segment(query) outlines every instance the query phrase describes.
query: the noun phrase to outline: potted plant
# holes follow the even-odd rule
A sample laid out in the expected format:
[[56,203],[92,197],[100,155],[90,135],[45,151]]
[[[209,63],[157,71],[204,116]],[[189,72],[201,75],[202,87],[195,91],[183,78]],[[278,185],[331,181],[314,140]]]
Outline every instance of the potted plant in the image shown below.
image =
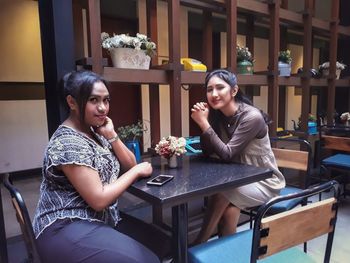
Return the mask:
[[140,146],[139,139],[143,136],[143,132],[148,130],[146,126],[145,126],[141,120],[140,120],[135,124],[134,124],[118,127],[117,132],[119,137],[131,151],[135,154],[136,159],[137,163],[141,161]]
[[253,66],[254,60],[251,53],[247,47],[240,47],[238,44],[236,48],[237,54],[237,73],[240,74],[250,75],[253,74]]
[[[309,112],[308,119],[308,132],[311,136],[313,134],[317,134],[317,127],[316,116],[310,113]],[[301,128],[301,116],[299,116],[298,121],[298,123],[297,123],[293,120],[292,120],[294,128],[295,131],[299,131]]]
[[317,120],[316,116],[310,113],[309,112],[308,119],[308,133],[311,135],[317,134]]
[[292,60],[291,55],[291,51],[287,49],[288,50],[280,51],[279,54],[278,59],[278,63],[279,75],[282,76],[290,76],[291,74],[291,64]]
[[148,69],[150,65],[151,56],[155,54],[156,44],[153,42],[145,35],[137,33],[135,37],[124,34],[109,36],[109,34],[103,31],[101,34],[102,47],[108,50],[110,54],[114,67],[121,68]]
[[[322,63],[324,64],[319,65],[319,70],[322,75],[322,76],[327,77],[329,74],[329,62]],[[346,65],[337,61],[336,64],[336,79],[339,79],[341,71],[345,69]]]

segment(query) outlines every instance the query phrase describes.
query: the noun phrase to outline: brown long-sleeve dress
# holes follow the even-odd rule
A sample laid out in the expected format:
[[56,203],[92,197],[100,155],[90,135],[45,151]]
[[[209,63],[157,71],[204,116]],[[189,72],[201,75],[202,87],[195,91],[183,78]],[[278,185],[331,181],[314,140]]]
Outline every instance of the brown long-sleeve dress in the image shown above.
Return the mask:
[[205,155],[215,154],[221,159],[225,161],[242,163],[256,166],[269,168],[273,170],[273,177],[254,183],[229,190],[223,193],[230,201],[234,205],[242,209],[246,209],[260,205],[266,202],[271,198],[278,195],[280,190],[285,186],[285,180],[282,174],[278,169],[274,155],[272,151],[268,134],[268,128],[260,111],[254,107],[244,103],[240,103],[237,111],[233,116],[226,118],[222,121],[219,134],[217,134],[212,127],[208,128],[201,136],[201,146]]

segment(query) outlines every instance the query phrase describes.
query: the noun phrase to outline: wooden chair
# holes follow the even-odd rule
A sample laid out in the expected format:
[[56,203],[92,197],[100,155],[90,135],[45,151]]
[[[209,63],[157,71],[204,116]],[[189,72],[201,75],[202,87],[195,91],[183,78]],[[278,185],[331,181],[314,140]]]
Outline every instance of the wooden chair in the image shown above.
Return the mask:
[[[285,188],[281,190],[280,195],[282,196],[287,195],[293,193],[298,193],[309,186],[309,181],[311,166],[311,146],[307,141],[299,139],[293,138],[270,138],[271,142],[273,145],[272,149],[274,153],[278,167],[284,169],[289,169],[298,171],[304,173],[301,182],[297,185],[289,185],[288,182]],[[301,198],[297,199],[292,199],[281,202],[274,205],[272,207],[269,211],[270,214],[275,214],[280,212],[287,211],[299,205],[305,205],[308,200]],[[250,217],[250,228],[252,228],[252,223],[258,209],[258,207],[248,210],[248,214]],[[296,149],[292,149],[286,148],[288,145],[297,146]],[[305,246],[305,252],[306,250],[306,244]]]
[[[348,177],[350,174],[350,129],[343,127],[322,127],[320,134],[320,145],[319,147],[321,156],[320,157],[320,162],[321,166],[326,172],[331,173],[332,171],[340,173],[343,176],[344,196],[346,195],[346,185],[349,178]],[[334,176],[330,176],[329,180],[335,177]]]
[[[298,193],[281,196],[272,199],[267,203],[259,208],[254,225],[254,230],[251,229],[195,246],[189,249],[189,262],[194,263],[218,262],[223,263],[227,262],[234,263],[253,263],[258,261],[262,263],[278,262],[289,263],[301,262],[306,263],[315,261],[312,257],[296,246],[323,235],[328,235],[324,255],[324,263],[329,262],[331,253],[337,214],[337,209],[338,183],[334,180],[312,188],[306,189]],[[327,199],[302,206],[270,216],[266,216],[273,205],[292,199],[302,199],[333,189],[334,196]]]
[[12,199],[12,203],[16,213],[16,217],[21,229],[27,252],[28,258],[24,261],[29,263],[33,262],[34,263],[39,263],[41,262],[36,243],[36,241],[33,230],[31,220],[29,216],[27,208],[23,198],[19,191],[14,187],[9,177],[9,174],[5,174],[4,179],[4,185],[10,193]]

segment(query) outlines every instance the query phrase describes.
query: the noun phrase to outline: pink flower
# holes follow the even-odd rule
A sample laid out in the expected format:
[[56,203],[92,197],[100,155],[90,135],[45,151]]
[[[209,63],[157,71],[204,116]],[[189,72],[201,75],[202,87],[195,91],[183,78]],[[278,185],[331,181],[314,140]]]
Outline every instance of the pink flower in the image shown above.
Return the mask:
[[186,147],[186,142],[185,138],[181,137],[180,138],[172,136],[167,136],[169,137],[164,138],[156,145],[155,149],[157,153],[167,159],[174,155],[174,154],[179,156],[180,155],[185,153],[186,152],[185,145]]

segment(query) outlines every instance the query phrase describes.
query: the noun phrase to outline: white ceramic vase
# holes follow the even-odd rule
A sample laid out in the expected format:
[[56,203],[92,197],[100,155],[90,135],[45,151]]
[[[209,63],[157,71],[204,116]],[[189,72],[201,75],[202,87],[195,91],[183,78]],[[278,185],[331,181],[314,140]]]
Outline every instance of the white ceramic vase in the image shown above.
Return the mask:
[[141,69],[149,69],[150,63],[151,58],[142,50],[138,50],[130,48],[114,48],[109,51],[113,64],[114,67],[119,68]]
[[[323,69],[322,72],[323,77],[328,77],[329,73],[329,69],[327,68],[328,69]],[[336,69],[336,79],[339,79],[340,77],[341,69]]]
[[291,74],[291,64],[278,61],[280,62],[278,62],[279,76],[290,76]]
[[175,154],[171,156],[168,160],[168,164],[169,168],[176,168],[178,166],[177,161],[177,157]]

